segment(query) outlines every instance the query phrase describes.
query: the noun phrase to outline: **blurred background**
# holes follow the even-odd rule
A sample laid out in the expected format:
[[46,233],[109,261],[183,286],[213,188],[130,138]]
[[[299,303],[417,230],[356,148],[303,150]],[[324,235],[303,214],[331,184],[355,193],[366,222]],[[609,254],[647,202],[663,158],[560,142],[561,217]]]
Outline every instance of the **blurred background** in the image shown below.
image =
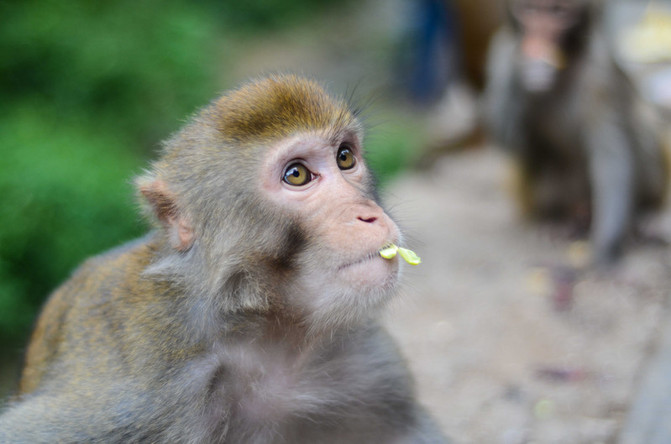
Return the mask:
[[[148,228],[139,214],[131,181],[156,153],[162,141],[179,128],[190,115],[221,92],[257,75],[288,70],[317,78],[331,90],[365,106],[368,158],[394,211],[429,266],[420,271],[412,270],[404,293],[420,295],[401,305],[410,318],[393,332],[411,356],[423,401],[438,414],[441,425],[460,442],[528,442],[535,433],[558,438],[541,442],[606,442],[620,427],[643,364],[654,348],[667,303],[667,251],[643,251],[623,275],[626,291],[607,311],[591,298],[618,286],[595,278],[581,287],[584,303],[570,316],[555,313],[543,294],[544,279],[532,270],[553,254],[563,258],[565,248],[554,238],[521,226],[504,191],[505,160],[488,148],[480,126],[479,100],[484,84],[484,65],[488,41],[503,19],[502,6],[486,0],[282,0],[215,1],[162,0],[95,2],[80,0],[0,1],[0,343],[0,400],[14,389],[23,350],[36,314],[48,294],[85,258],[142,234]],[[669,91],[668,74],[640,87],[654,97]],[[604,361],[597,351],[623,342],[627,345]],[[575,412],[585,390],[592,396],[586,412]],[[580,352],[593,348],[597,361],[582,360]],[[602,371],[601,363],[607,368],[617,360],[620,370]],[[404,316],[391,310],[395,325]],[[549,357],[559,354],[561,366]]]

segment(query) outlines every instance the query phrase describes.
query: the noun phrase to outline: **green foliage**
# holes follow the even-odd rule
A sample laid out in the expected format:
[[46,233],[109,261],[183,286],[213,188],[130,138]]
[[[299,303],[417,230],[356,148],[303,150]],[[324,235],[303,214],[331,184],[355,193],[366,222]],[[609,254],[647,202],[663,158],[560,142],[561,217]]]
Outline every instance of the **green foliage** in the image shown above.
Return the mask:
[[84,0],[25,0],[20,2],[0,3],[0,15],[4,18],[0,31],[0,70],[0,89],[5,107],[13,107],[14,103],[30,101],[37,106],[55,108],[62,115],[80,114],[97,126],[106,126],[105,130],[118,130],[150,142],[174,127],[174,123],[209,98],[213,90],[216,23],[207,10],[190,8],[187,2],[151,0],[117,0],[113,2],[92,2]]
[[0,120],[0,144],[3,148],[3,158],[0,164],[0,195],[4,196],[0,210],[0,324],[4,335],[15,336],[21,333],[33,316],[35,308],[54,286],[68,274],[82,258],[140,233],[139,218],[134,208],[133,194],[129,180],[130,172],[137,170],[138,158],[125,148],[124,142],[114,135],[108,136],[83,127],[57,125],[58,117],[41,114],[28,110]]
[[275,29],[289,26],[312,16],[317,12],[331,6],[343,7],[349,0],[251,0],[244,1],[232,0],[210,0],[209,4],[225,22],[226,27],[231,26],[241,31],[256,32],[263,30]]
[[0,55],[0,192],[4,199],[0,209],[0,343],[24,337],[41,302],[84,258],[139,235],[145,229],[138,214],[130,181],[153,149],[191,113],[215,94],[216,51],[219,32],[217,21],[208,8],[191,6],[187,1],[131,0],[100,2],[81,0],[24,0],[20,2],[0,2]]
[[421,125],[409,116],[392,112],[383,117],[383,122],[370,130],[365,142],[366,150],[366,157],[369,164],[382,186],[401,171],[406,170],[417,161],[420,153],[412,148],[423,145],[425,136],[421,132]]

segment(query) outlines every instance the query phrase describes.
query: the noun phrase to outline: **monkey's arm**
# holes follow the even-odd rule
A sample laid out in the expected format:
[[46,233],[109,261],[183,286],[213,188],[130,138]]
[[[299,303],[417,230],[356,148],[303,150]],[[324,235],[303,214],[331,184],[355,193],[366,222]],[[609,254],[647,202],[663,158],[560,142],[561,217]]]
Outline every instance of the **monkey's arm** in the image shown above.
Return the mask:
[[100,409],[89,399],[83,401],[81,396],[70,393],[61,393],[53,395],[36,395],[12,406],[0,416],[0,443],[49,443],[62,442],[66,443],[79,442],[116,442],[132,435],[123,433],[123,429],[132,430],[130,422],[134,415],[127,415],[124,421],[117,408]]
[[594,259],[597,264],[606,264],[616,259],[631,223],[634,199],[635,161],[632,151],[631,141],[624,129],[624,122],[619,122],[616,113],[608,110],[608,105],[598,109],[599,115],[587,133],[588,160],[592,187],[592,238],[594,247]]
[[[135,365],[140,365],[139,355],[146,362],[159,363],[161,355],[146,348],[137,348],[125,338],[129,335],[148,339],[151,323],[147,321],[147,310],[152,306],[154,311],[161,309],[156,302],[141,303],[141,295],[150,291],[138,282],[139,273],[125,273],[126,269],[148,261],[147,252],[149,248],[142,239],[131,242],[85,262],[70,279],[52,294],[41,314],[26,354],[26,365],[22,374],[18,401],[9,403],[0,413],[0,442],[121,442],[158,426],[166,401],[156,402],[147,390],[147,380],[140,382],[141,377],[151,378],[150,371]],[[147,423],[153,427],[137,427],[148,416],[148,412],[157,412]],[[131,321],[131,312],[140,318],[136,323]],[[128,303],[125,299],[132,299],[136,303]],[[167,324],[165,320],[158,328]]]
[[514,131],[521,127],[520,121],[522,117],[524,105],[524,100],[515,78],[515,68],[516,47],[515,38],[508,29],[502,29],[495,35],[490,46],[487,63],[487,70],[488,80],[483,103],[483,114],[488,131],[494,142],[509,150],[517,151],[522,149],[521,131]]
[[63,396],[36,396],[12,406],[0,416],[0,442],[7,443],[39,443],[62,442],[73,442],[85,440],[92,441],[93,436],[85,436],[78,427],[72,426],[82,412],[77,412],[72,399],[68,400]]
[[76,438],[70,434],[64,425],[68,423],[66,419],[69,415],[66,404],[63,409],[44,409],[48,403],[43,397],[35,397],[28,401],[24,401],[19,404],[10,407],[0,415],[0,442],[29,442],[33,443],[62,442],[71,442]]

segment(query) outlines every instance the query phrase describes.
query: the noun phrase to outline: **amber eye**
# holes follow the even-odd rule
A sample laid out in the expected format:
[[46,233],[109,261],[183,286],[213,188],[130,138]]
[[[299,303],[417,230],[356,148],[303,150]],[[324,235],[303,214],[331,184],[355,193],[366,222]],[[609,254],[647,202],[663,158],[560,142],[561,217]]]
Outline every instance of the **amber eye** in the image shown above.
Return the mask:
[[356,159],[350,147],[346,144],[342,144],[339,149],[336,157],[338,166],[342,170],[346,170],[350,169],[354,167],[356,163]]
[[285,170],[283,178],[284,182],[290,185],[295,186],[301,186],[307,184],[312,178],[311,172],[303,164],[297,163],[292,164]]

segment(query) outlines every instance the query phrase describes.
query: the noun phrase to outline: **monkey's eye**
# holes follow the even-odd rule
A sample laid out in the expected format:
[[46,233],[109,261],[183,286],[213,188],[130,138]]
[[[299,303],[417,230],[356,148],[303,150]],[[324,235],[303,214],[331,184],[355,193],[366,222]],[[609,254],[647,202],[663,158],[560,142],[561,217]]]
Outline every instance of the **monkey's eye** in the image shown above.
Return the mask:
[[311,181],[312,177],[311,173],[305,165],[299,163],[295,163],[288,166],[284,173],[283,181],[288,184],[294,186],[301,186],[306,184]]
[[347,144],[341,144],[336,157],[338,166],[342,170],[346,170],[350,169],[354,167],[356,163],[356,158],[349,145]]

